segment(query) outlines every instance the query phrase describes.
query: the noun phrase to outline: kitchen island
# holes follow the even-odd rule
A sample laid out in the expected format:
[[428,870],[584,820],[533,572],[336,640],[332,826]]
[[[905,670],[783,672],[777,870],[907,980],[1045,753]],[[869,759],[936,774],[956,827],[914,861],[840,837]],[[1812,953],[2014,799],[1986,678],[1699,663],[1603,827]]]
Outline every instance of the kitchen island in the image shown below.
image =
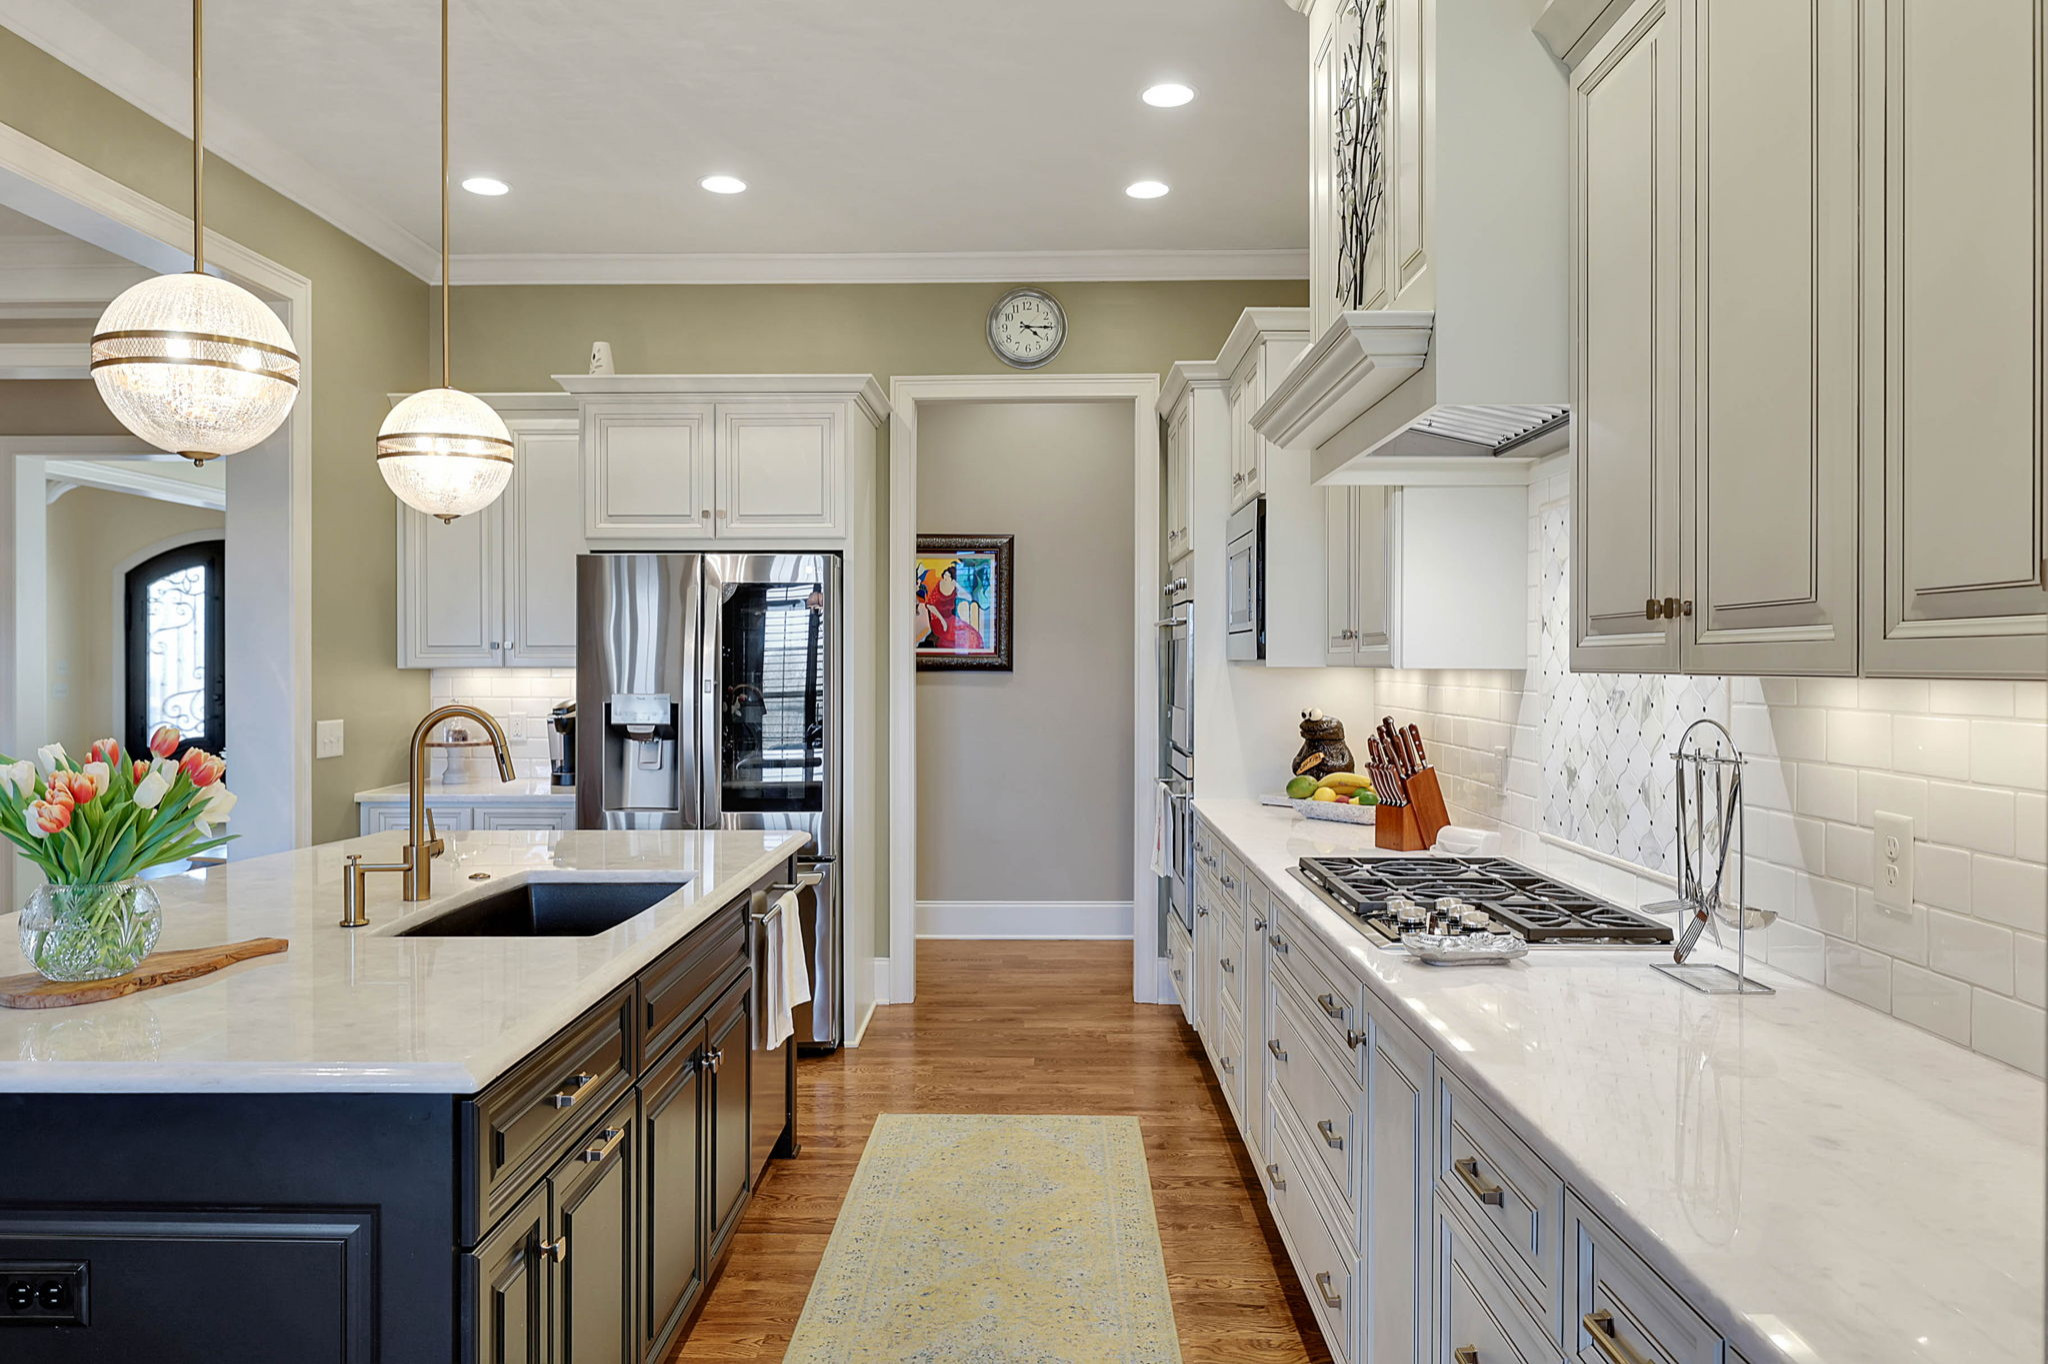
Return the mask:
[[1653,1361],[1657,1364],[1860,1364],[2042,1358],[2044,1088],[2039,1080],[1768,967],[1753,967],[1778,993],[1747,997],[1699,995],[1649,968],[1670,950],[1537,949],[1507,966],[1436,968],[1376,942],[1292,873],[1302,856],[1377,856],[1371,828],[1310,821],[1247,800],[1197,800],[1198,917],[1184,966],[1206,1042],[1302,1279],[1340,1361],[1384,1358],[1390,1342],[1411,1341],[1432,1360]]
[[[789,1049],[754,1050],[756,922],[793,878],[801,833],[723,832],[482,833],[453,836],[435,868],[438,895],[407,905],[390,877],[372,883],[366,928],[337,927],[346,857],[390,862],[404,836],[392,833],[280,854],[156,882],[164,907],[163,949],[282,936],[289,952],[120,1000],[51,1011],[0,1011],[0,1126],[11,1146],[0,1180],[0,1356],[10,1360],[637,1360],[666,1351],[703,1295],[768,1155],[794,1152]],[[475,923],[486,902],[574,893],[584,886],[599,899],[641,894],[650,906],[601,931],[549,936]],[[9,919],[0,940],[0,975],[24,972]],[[35,1289],[26,1310],[7,1297],[19,1280]]]

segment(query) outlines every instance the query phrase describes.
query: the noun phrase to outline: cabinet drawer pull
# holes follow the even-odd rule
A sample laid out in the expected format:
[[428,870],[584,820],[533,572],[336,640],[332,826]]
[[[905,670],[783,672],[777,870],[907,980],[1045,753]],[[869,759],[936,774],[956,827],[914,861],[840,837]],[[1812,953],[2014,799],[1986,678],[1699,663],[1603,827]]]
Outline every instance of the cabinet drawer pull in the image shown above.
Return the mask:
[[1662,617],[1662,602],[1655,598],[1647,598],[1646,603],[1646,619],[1655,621]]
[[1181,970],[1177,968],[1172,971],[1172,978],[1178,982],[1183,980],[1183,974]]
[[588,1148],[579,1153],[578,1160],[584,1163],[601,1163],[616,1151],[623,1140],[625,1133],[623,1128],[603,1128],[597,1135],[598,1144]]
[[1255,917],[1253,924],[1254,932],[1264,933],[1268,927],[1268,923],[1266,919],[1262,917]]
[[1284,1191],[1287,1187],[1286,1180],[1280,1175],[1280,1168],[1277,1163],[1269,1163],[1266,1167],[1266,1171],[1276,1190]]
[[1326,1119],[1317,1121],[1316,1127],[1326,1145],[1334,1149],[1343,1149],[1344,1143],[1344,1138],[1336,1133],[1334,1122]]
[[1320,1272],[1314,1276],[1315,1286],[1325,1306],[1333,1310],[1341,1309],[1343,1300],[1341,1295],[1334,1290],[1332,1275],[1328,1272]]
[[1220,881],[1223,888],[1227,890],[1234,889],[1237,884],[1232,876],[1226,873],[1221,876]]
[[1649,1362],[1615,1333],[1613,1315],[1606,1311],[1596,1311],[1583,1315],[1582,1325],[1603,1357],[1612,1364],[1649,1364]]
[[1476,1158],[1466,1157],[1454,1161],[1453,1168],[1472,1196],[1481,1203],[1492,1206],[1504,1206],[1504,1198],[1501,1186],[1481,1178],[1478,1172],[1478,1162]]
[[1269,936],[1268,940],[1271,946],[1278,952],[1287,955],[1290,951],[1288,944],[1281,935],[1274,933]]
[[1455,1349],[1453,1354],[1454,1364],[1481,1364],[1480,1356],[1476,1346],[1460,1346]]
[[1222,1070],[1227,1074],[1234,1074],[1235,1069],[1233,1060],[1227,1056],[1219,1058],[1219,1063]]
[[1226,957],[1219,960],[1219,964],[1222,970],[1228,973],[1235,973],[1235,967],[1232,959]]
[[1317,996],[1317,1003],[1329,1018],[1341,1022],[1345,1016],[1345,1008],[1333,993],[1325,993]]
[[569,1248],[568,1237],[565,1235],[552,1241],[546,1240],[541,1241],[538,1248],[541,1256],[551,1262],[559,1265],[566,1260]]
[[1280,1041],[1276,1038],[1268,1040],[1267,1047],[1268,1051],[1278,1060],[1284,1063],[1288,1060],[1288,1053],[1281,1048]]
[[1206,905],[1197,905],[1197,917],[1207,917],[1210,911]]
[[551,1106],[559,1109],[572,1107],[577,1101],[581,1090],[594,1081],[595,1076],[588,1072],[579,1072],[565,1081],[561,1089],[549,1097],[546,1102]]
[[1364,1031],[1346,1028],[1346,1040],[1349,1047],[1353,1049],[1357,1049],[1363,1046],[1367,1039],[1367,1035]]

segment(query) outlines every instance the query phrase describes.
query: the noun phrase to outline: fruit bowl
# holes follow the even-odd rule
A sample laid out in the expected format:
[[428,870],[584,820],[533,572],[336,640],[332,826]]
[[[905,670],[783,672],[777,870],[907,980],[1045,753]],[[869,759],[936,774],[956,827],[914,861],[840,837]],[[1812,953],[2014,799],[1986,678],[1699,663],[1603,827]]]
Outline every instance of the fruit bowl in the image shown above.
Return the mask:
[[1361,825],[1370,825],[1374,822],[1376,805],[1361,805],[1338,801],[1316,801],[1312,799],[1296,799],[1291,802],[1296,811],[1305,818]]

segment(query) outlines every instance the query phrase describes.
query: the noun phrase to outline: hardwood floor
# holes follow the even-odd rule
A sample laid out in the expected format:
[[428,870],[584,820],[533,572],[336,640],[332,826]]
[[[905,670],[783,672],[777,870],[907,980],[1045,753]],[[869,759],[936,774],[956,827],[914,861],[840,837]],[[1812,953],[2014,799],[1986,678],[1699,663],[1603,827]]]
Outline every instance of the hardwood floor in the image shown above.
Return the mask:
[[1284,1364],[1329,1360],[1307,1304],[1295,1285],[1248,1159],[1238,1144],[1222,1094],[1210,1083],[1198,1039],[1173,1008],[1132,1004],[1129,944],[928,941],[919,945],[920,998],[914,1005],[882,1007],[859,1049],[798,1063],[800,1158],[777,1164],[742,1220],[729,1263],[675,1361],[781,1360],[874,1119],[882,1112],[1131,1114],[1140,1119],[1185,1364]]

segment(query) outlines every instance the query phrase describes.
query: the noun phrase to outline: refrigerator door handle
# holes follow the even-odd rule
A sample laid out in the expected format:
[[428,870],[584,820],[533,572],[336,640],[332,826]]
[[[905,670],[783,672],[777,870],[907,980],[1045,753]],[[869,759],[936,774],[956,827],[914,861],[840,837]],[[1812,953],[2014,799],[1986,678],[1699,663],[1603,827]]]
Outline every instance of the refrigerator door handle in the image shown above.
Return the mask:
[[725,583],[716,558],[708,555],[702,559],[698,664],[700,671],[695,700],[696,771],[694,788],[699,807],[693,828],[716,829],[722,825],[722,700],[718,687],[722,671],[722,633]]

